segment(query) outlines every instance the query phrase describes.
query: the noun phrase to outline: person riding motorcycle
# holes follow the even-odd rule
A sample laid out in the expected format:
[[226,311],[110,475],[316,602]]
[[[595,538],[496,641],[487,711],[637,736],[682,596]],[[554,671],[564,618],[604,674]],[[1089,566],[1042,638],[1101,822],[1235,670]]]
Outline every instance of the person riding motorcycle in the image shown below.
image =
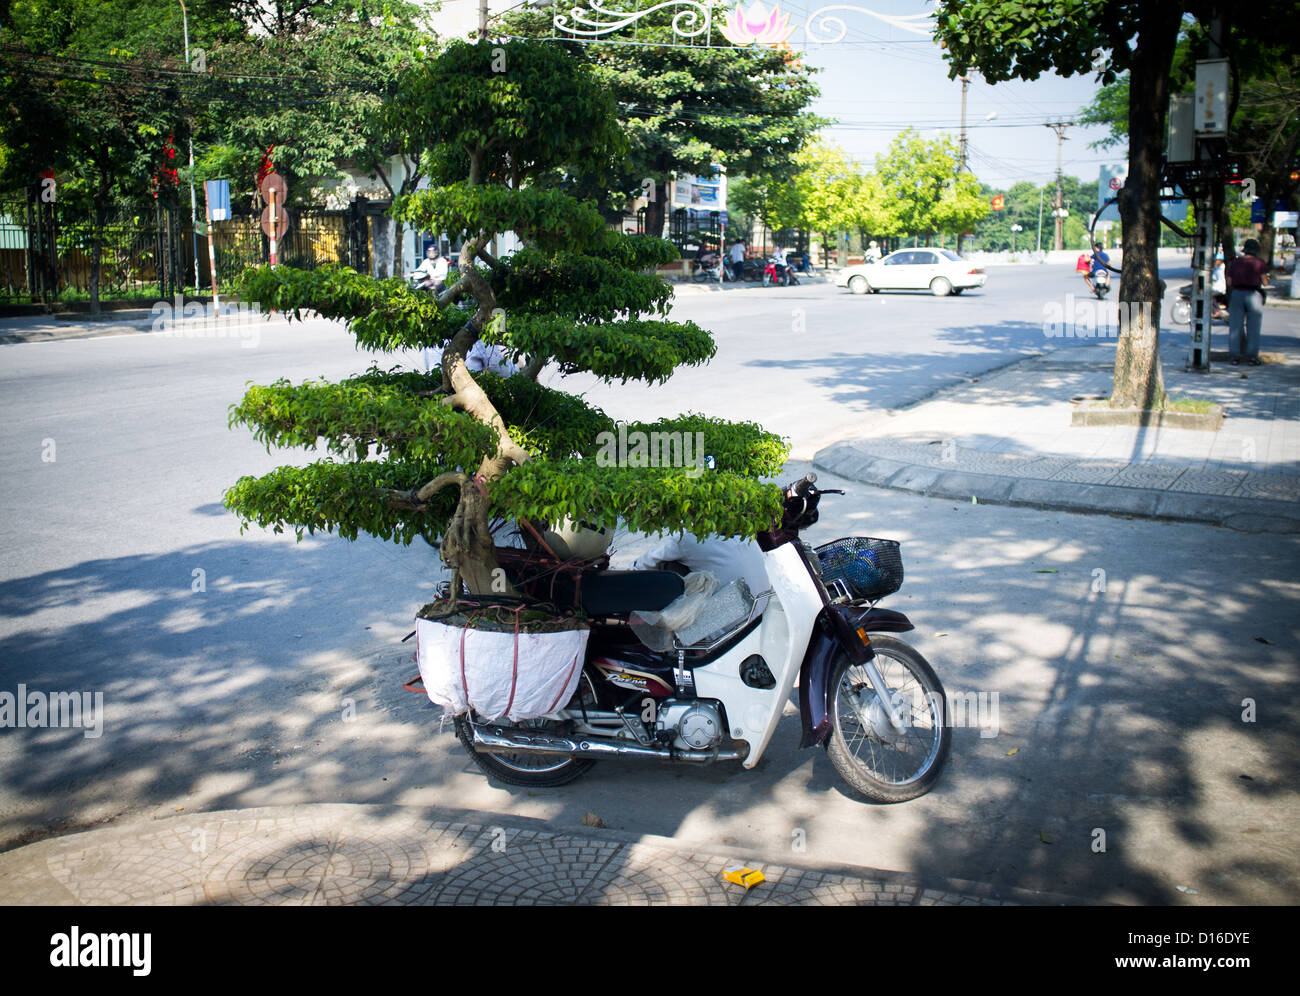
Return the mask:
[[436,294],[441,294],[445,288],[445,282],[449,267],[448,260],[440,255],[440,251],[436,243],[429,245],[426,250],[425,258],[420,265],[411,274],[411,278],[417,290],[431,290]]
[[1095,290],[1093,280],[1100,272],[1108,272],[1109,256],[1103,250],[1102,243],[1098,242],[1094,244],[1090,260],[1089,270],[1083,277],[1091,293]]

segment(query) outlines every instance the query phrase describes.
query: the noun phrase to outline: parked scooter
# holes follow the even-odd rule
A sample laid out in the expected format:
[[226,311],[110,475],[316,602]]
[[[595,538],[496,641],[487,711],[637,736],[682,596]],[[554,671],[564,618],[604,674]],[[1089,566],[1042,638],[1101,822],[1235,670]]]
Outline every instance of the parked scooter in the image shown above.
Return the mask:
[[768,260],[763,272],[762,279],[763,286],[770,286],[778,284],[785,286],[790,286],[799,282],[790,265],[780,263],[773,257]]
[[[1189,283],[1180,287],[1178,291],[1179,298],[1171,307],[1171,321],[1175,324],[1191,324],[1193,309],[1192,301],[1193,285]],[[1213,300],[1212,321],[1227,322],[1229,317],[1228,308],[1228,297],[1226,293],[1213,293]]]
[[689,628],[673,630],[668,650],[656,650],[639,638],[636,613],[659,612],[676,602],[688,586],[672,571],[565,571],[562,561],[500,560],[518,590],[553,605],[582,611],[592,623],[578,689],[563,709],[523,723],[489,719],[471,711],[456,718],[456,731],[466,750],[486,773],[511,785],[558,786],[576,779],[600,759],[671,761],[702,764],[735,759],[754,769],[770,744],[797,679],[803,732],[800,747],[824,746],[837,773],[868,799],[892,804],[927,793],[940,776],[951,746],[944,687],[923,657],[895,635],[914,628],[905,615],[875,605],[902,585],[903,571],[897,542],[858,537],[836,540],[813,549],[800,542],[799,532],[817,522],[820,496],[842,491],[818,491],[813,473],[786,489],[780,527],[757,535],[771,589],[751,594],[741,578],[717,590]]

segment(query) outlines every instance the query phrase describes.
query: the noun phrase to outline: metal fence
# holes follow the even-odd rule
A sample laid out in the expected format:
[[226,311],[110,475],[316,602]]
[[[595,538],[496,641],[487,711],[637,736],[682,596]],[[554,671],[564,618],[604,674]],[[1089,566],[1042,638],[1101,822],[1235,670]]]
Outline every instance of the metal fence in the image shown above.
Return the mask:
[[[0,197],[0,303],[50,303],[59,299],[85,298],[89,294],[97,226],[85,211],[60,202],[46,203],[35,189],[24,194]],[[101,242],[99,292],[101,298],[168,298],[186,288],[211,288],[212,278],[206,234],[194,235],[187,208],[151,202],[136,208],[119,208],[111,212],[97,233]],[[309,270],[327,262],[342,263],[368,273],[373,253],[369,222],[375,207],[360,199],[346,210],[291,209],[292,226],[278,247],[280,264]],[[259,214],[251,204],[236,207],[233,218],[211,224],[218,287],[228,287],[245,267],[269,261],[269,242],[260,229]]]

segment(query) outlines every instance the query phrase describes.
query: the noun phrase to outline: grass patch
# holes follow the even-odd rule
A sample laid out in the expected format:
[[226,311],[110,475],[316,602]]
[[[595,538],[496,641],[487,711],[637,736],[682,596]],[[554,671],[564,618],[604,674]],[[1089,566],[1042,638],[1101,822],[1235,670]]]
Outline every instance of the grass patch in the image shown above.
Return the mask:
[[[1153,406],[1151,410],[1160,411],[1170,411],[1197,414],[1209,414],[1215,409],[1215,403],[1207,399],[1184,397],[1174,397],[1166,395],[1160,404]],[[1110,397],[1092,403],[1097,407],[1110,407]]]

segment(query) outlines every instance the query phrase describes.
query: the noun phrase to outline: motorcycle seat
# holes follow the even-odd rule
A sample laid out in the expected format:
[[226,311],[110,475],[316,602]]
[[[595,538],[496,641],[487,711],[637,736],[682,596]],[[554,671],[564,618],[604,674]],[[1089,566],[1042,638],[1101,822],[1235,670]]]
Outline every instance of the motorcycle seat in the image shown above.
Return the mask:
[[554,601],[573,605],[575,601],[575,586],[578,603],[585,612],[593,616],[614,616],[625,615],[633,611],[660,611],[685,592],[684,580],[677,574],[670,571],[591,571],[582,573],[580,583],[576,585],[569,575],[557,575],[554,580]]

